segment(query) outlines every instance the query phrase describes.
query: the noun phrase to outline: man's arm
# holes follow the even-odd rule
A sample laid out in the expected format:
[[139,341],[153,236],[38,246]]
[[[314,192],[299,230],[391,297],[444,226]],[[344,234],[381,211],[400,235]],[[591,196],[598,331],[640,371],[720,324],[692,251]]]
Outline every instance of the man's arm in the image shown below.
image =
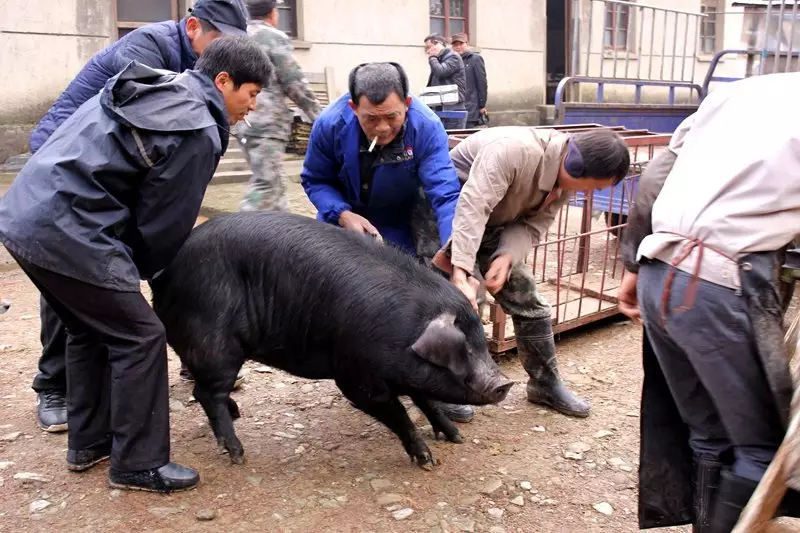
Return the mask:
[[270,49],[269,56],[274,66],[277,79],[283,91],[313,122],[319,115],[321,111],[320,105],[299,65],[293,55],[293,48],[290,39],[282,39],[280,43]]
[[524,153],[525,149],[520,143],[512,140],[501,139],[493,142],[482,148],[472,164],[468,178],[461,191],[453,223],[451,264],[467,272],[472,272],[488,219],[496,206],[505,196],[515,176],[515,171],[508,162],[529,156]]
[[133,244],[135,263],[143,279],[148,279],[168,265],[188,237],[196,220],[206,189],[218,162],[215,145],[212,138],[201,130],[185,136],[177,146],[171,149],[171,154],[151,168],[140,187],[139,198],[132,213],[138,231]]
[[478,96],[478,105],[479,109],[484,109],[486,106],[488,95],[488,83],[484,59],[479,54],[475,54],[478,60],[476,62],[474,70],[476,78],[476,88]]
[[681,123],[673,134],[667,149],[652,159],[640,177],[634,202],[629,211],[627,224],[622,233],[621,242],[623,261],[627,270],[633,273],[638,273],[639,265],[637,259],[637,254],[639,246],[644,239],[652,233],[652,208],[675,162],[693,123],[695,114],[688,117]]
[[340,167],[335,158],[333,147],[333,131],[330,126],[319,121],[314,122],[301,174],[301,183],[307,195],[325,222],[338,225],[340,214],[352,209],[341,193],[341,184],[338,177]]
[[429,130],[418,145],[425,148],[420,155],[419,174],[422,185],[436,215],[441,245],[445,244],[451,236],[454,217],[459,198],[460,183],[449,155],[448,138],[443,125],[438,120],[434,127]]
[[551,202],[548,206],[534,214],[525,217],[521,221],[506,227],[501,235],[499,246],[493,257],[505,254],[511,255],[513,265],[525,261],[534,244],[539,244],[552,224],[558,212],[569,200],[569,195],[567,191],[561,191],[561,197]]
[[459,69],[463,69],[463,62],[457,54],[451,52],[443,62],[439,60],[438,56],[429,56],[429,62],[432,73],[439,78],[444,78],[449,77],[456,73]]

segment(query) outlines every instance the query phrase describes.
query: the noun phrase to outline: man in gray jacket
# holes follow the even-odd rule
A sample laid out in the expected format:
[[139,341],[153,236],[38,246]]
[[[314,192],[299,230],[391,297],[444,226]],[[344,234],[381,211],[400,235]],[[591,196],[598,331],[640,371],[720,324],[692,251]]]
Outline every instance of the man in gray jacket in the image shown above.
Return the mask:
[[[431,87],[447,85],[456,85],[458,89],[458,103],[441,106],[435,111],[466,111],[465,105],[467,93],[466,73],[464,64],[462,59],[458,54],[447,48],[445,38],[438,34],[431,34],[424,39],[425,50],[428,55],[430,68],[430,73],[427,86]],[[462,129],[466,127],[466,117],[462,119],[443,118],[442,121],[446,129]]]

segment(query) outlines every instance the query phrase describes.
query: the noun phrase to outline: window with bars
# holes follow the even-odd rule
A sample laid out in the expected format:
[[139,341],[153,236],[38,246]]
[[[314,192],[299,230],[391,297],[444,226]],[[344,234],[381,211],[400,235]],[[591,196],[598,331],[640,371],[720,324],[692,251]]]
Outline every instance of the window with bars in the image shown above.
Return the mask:
[[[154,22],[159,22],[167,20],[180,20],[186,13],[187,6],[191,5],[191,0],[116,0],[116,11],[117,39],[139,27]],[[279,28],[293,38],[297,38],[297,0],[284,0],[276,6],[279,11]]]
[[469,17],[468,10],[468,0],[429,0],[430,24],[430,33],[438,33],[448,38],[454,34],[464,32],[468,32],[469,25],[468,24]]
[[278,28],[291,37],[296,39],[298,35],[297,24],[297,0],[283,0],[282,3],[277,4],[277,8],[279,11],[279,17]]
[[186,3],[179,0],[116,0],[116,16],[117,38],[121,38],[126,34],[135,29],[150,23],[168,20],[179,20],[180,7]]
[[717,43],[719,28],[719,6],[717,1],[711,0],[701,2],[701,13],[707,16],[700,20],[700,52],[704,54],[714,54],[717,50]]
[[605,9],[604,26],[604,46],[606,49],[619,50],[629,50],[629,33],[631,22],[631,6],[606,3]]

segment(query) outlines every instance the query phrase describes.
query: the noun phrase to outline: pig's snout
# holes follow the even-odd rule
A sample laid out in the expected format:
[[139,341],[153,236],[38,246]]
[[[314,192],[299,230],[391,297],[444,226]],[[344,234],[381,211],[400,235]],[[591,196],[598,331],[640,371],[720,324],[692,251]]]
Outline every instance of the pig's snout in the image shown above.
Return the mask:
[[513,382],[501,376],[500,379],[495,381],[486,392],[487,399],[494,405],[503,401],[514,384]]

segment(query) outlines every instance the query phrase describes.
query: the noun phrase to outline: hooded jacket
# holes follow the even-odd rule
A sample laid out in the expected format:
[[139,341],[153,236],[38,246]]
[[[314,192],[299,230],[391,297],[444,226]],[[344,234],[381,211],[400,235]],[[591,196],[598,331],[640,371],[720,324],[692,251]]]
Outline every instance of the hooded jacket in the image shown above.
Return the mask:
[[105,85],[110,78],[118,73],[132,60],[154,68],[178,72],[193,68],[198,57],[192,48],[186,32],[186,19],[179,22],[170,21],[148,24],[129,33],[109,46],[95,54],[61,94],[37,125],[30,137],[30,151],[35,154],[60,125],[85,102],[97,94]]
[[140,279],[149,279],[168,264],[188,236],[196,220],[204,193],[228,142],[228,119],[223,97],[209,77],[192,70],[178,75],[132,62],[108,82],[102,92],[84,103],[28,162],[0,202],[0,240],[12,253],[37,266],[96,286],[119,291],[139,291]]

